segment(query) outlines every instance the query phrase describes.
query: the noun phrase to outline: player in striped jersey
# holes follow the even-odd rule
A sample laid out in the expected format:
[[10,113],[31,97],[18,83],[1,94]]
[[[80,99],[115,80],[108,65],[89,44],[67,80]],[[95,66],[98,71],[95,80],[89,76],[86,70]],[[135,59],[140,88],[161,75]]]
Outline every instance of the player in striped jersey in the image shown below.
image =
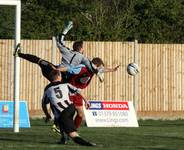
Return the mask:
[[[72,139],[72,140],[78,144],[86,146],[95,146],[96,144],[89,142],[84,139],[80,137],[75,126],[73,119],[75,112],[75,107],[72,102],[69,98],[69,94],[77,92],[79,92],[78,89],[73,86],[69,84],[64,84],[61,82],[62,78],[61,79],[60,71],[56,70],[52,70],[49,74],[48,76],[49,80],[51,83],[47,85],[44,91],[44,95],[42,101],[42,108],[46,116],[46,121],[47,121],[52,118],[51,117],[49,113],[47,108],[47,104],[50,104],[51,108],[51,109],[58,124],[60,129],[61,133],[63,133],[63,131],[69,135]],[[65,140],[62,135],[60,143],[63,144],[65,144]]]
[[[94,75],[94,74],[98,73],[99,68],[104,66],[103,60],[97,57],[92,59],[93,68],[93,72],[90,72],[86,66],[82,64],[77,66],[71,67],[66,67],[65,70],[67,71],[68,75],[68,83],[69,83],[76,87],[80,89],[84,89],[88,86],[91,81],[91,80]],[[75,124],[77,128],[79,128],[82,121],[84,117],[83,106],[83,98],[81,95],[77,94],[70,96],[70,98],[73,102],[76,108],[77,112],[77,114],[75,118]],[[119,66],[115,66],[117,67],[110,69],[112,70],[106,70],[106,72],[113,72],[118,70]],[[61,69],[64,70],[63,66]],[[58,69],[60,69],[59,67]]]

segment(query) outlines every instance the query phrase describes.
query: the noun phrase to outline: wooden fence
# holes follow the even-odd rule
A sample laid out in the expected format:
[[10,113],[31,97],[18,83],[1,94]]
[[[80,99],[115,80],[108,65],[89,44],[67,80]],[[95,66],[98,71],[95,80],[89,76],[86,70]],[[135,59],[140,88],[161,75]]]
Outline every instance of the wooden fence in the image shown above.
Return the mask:
[[[139,117],[142,118],[146,117],[149,118],[157,117],[162,118],[184,118],[184,45],[180,44],[141,44],[136,42],[84,42],[85,55],[91,58],[97,56],[103,59],[107,67],[113,67],[119,64],[121,65],[120,69],[116,72],[105,74],[105,79],[104,83],[100,83],[97,77],[94,77],[89,87],[83,91],[84,95],[89,99],[93,100],[134,101],[135,107]],[[42,76],[39,66],[31,63],[25,60],[21,59],[20,66],[20,99],[28,102],[29,111],[32,116],[41,113],[41,99],[45,85],[49,82]],[[14,40],[0,40],[0,100],[13,100],[13,91],[14,59],[13,55],[14,47]],[[55,47],[55,43],[51,40],[21,40],[23,52],[32,54],[53,62],[55,64],[60,62],[61,55]],[[137,62],[141,70],[141,71],[137,76],[133,77],[127,74],[126,69],[127,64],[131,62]],[[66,42],[67,47],[72,47],[73,42]]]

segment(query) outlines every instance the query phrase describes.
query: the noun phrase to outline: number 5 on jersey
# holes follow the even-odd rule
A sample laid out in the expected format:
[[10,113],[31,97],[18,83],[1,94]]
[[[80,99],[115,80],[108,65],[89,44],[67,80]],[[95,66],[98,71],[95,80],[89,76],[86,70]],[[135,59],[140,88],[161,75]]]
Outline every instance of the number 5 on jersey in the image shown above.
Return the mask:
[[57,88],[54,88],[54,92],[55,92],[57,98],[61,99],[63,96],[62,92],[59,87],[55,87]]

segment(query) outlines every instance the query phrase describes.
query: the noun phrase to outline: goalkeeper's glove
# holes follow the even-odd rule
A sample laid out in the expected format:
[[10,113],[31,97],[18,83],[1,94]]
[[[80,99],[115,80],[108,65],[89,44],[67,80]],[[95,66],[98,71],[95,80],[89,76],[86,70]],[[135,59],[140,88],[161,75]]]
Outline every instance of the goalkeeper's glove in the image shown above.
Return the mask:
[[66,35],[68,32],[73,26],[73,22],[71,21],[70,20],[64,29],[62,33],[64,35]]

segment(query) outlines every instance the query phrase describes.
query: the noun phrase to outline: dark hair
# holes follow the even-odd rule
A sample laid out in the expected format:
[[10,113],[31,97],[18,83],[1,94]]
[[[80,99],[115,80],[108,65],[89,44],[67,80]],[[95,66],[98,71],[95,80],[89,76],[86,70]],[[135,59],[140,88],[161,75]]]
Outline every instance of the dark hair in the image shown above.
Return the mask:
[[73,50],[75,51],[79,51],[83,46],[83,41],[75,41],[73,45]]
[[60,71],[58,70],[53,69],[49,74],[48,78],[49,76],[49,79],[50,83],[51,82],[57,79],[58,77],[59,75],[60,77]]
[[102,65],[104,66],[104,63],[102,59],[98,57],[96,57],[92,59],[92,63],[96,65],[98,67]]

